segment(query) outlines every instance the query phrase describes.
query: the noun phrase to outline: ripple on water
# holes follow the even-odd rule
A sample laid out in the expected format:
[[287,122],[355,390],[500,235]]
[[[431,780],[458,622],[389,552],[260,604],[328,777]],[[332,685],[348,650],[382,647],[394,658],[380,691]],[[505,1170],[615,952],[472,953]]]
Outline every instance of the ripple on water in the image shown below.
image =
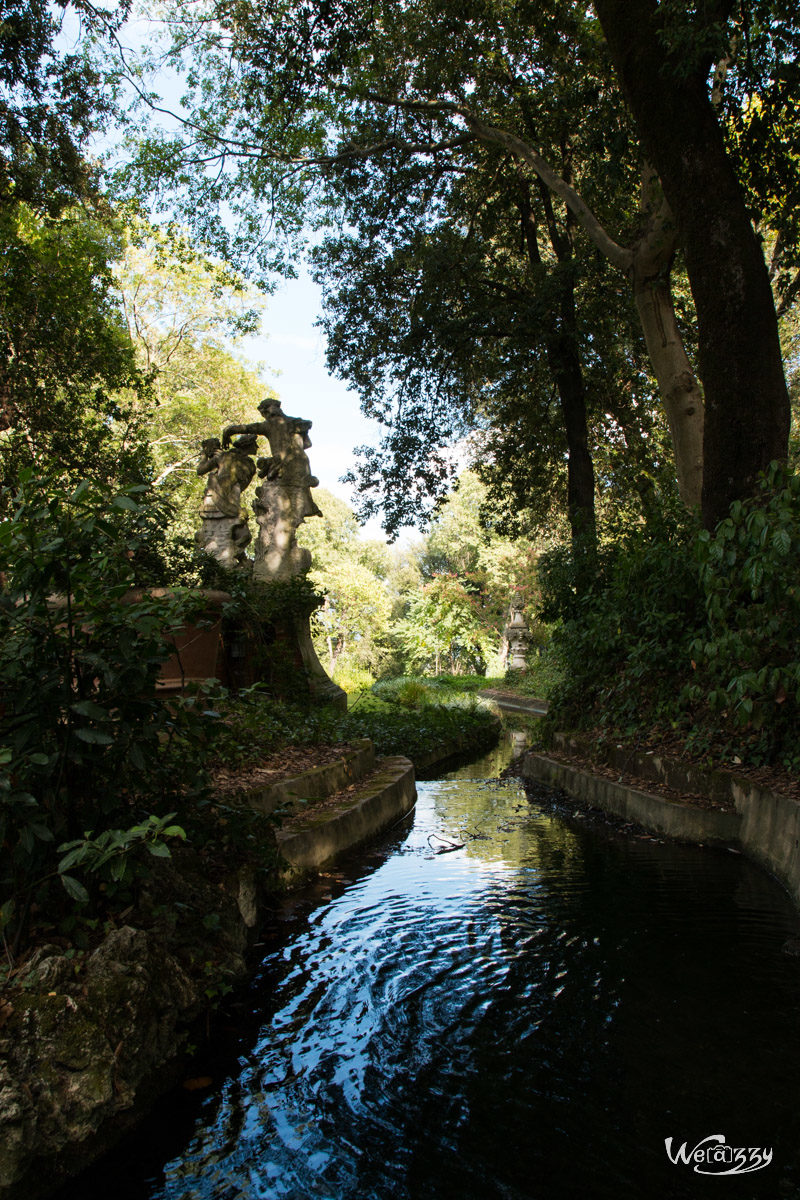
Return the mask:
[[215,1095],[206,1100],[179,1146],[174,1144],[157,1176],[136,1185],[140,1200],[226,1200],[241,1197],[348,1200],[527,1198],[531,1200],[700,1196],[720,1185],[667,1163],[663,1138],[695,1139],[723,1130],[735,1144],[773,1145],[778,1167],[748,1178],[746,1196],[792,1195],[800,1123],[794,1088],[800,1062],[800,964],[779,951],[795,920],[781,889],[746,863],[730,855],[598,833],[530,804],[516,785],[462,774],[421,786],[413,829],[368,870],[356,871],[339,895],[289,927],[284,943],[266,956],[256,989],[261,1023],[240,1048],[238,1064]]

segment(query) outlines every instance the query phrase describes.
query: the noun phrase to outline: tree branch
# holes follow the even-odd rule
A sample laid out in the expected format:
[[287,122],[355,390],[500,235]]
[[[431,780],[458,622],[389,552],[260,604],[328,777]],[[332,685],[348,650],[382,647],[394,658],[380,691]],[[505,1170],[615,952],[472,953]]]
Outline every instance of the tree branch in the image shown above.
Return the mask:
[[566,183],[530,145],[514,134],[486,123],[464,106],[444,101],[406,101],[396,98],[375,95],[370,97],[377,102],[419,112],[448,112],[463,119],[477,139],[485,143],[502,146],[535,171],[548,188],[562,199],[598,248],[611,263],[627,273],[631,268],[633,256],[630,250],[617,244],[606,231],[585,201],[570,185]]

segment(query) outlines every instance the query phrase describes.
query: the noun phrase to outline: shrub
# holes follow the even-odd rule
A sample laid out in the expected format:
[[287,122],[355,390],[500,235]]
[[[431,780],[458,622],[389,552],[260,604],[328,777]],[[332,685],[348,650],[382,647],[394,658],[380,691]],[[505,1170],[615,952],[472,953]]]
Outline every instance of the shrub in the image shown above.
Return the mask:
[[369,690],[375,682],[375,678],[369,670],[357,664],[348,661],[344,662],[340,659],[333,673],[333,681],[343,688],[348,695],[355,695]]
[[526,671],[508,669],[504,681],[505,685],[520,694],[547,700],[563,679],[563,669],[561,660],[551,639],[548,643],[529,650],[526,656]]
[[[739,755],[755,762],[781,760],[796,768],[800,765],[800,645],[798,638],[800,622],[800,479],[774,464],[763,480],[755,498],[733,504],[728,518],[721,522],[713,535],[703,531],[697,539],[696,554],[707,619],[689,646],[694,678],[685,690],[684,699],[695,710],[706,707],[719,731]],[[700,726],[693,741],[709,743],[708,731]]]
[[168,640],[193,611],[188,594],[156,599],[145,594],[134,604],[127,597],[135,578],[135,563],[153,521],[152,503],[143,486],[122,491],[85,481],[63,495],[59,478],[25,472],[0,529],[0,841],[3,846],[0,891],[6,925],[16,909],[16,937],[20,937],[26,910],[34,898],[41,900],[55,874],[56,846],[94,829],[99,835],[113,824],[140,824],[150,810],[165,812],[203,784],[202,753],[210,723],[199,700],[163,702],[155,694],[156,675],[172,649]]
[[577,593],[568,553],[546,556],[542,573],[544,616],[558,621],[553,644],[565,672],[554,692],[546,728],[600,724],[622,733],[646,733],[666,728],[683,734],[690,749],[752,764],[779,763],[793,769],[800,767],[800,648],[797,635],[800,617],[800,478],[775,463],[761,481],[756,495],[744,502],[737,501],[713,533],[696,529],[688,519],[666,522],[637,531],[599,552],[597,575],[585,592]]
[[673,718],[679,689],[687,674],[690,646],[703,615],[697,565],[692,552],[695,530],[688,520],[681,524],[673,523],[642,528],[598,552],[596,575],[590,584],[578,594],[567,555],[562,552],[546,556],[541,577],[544,619],[557,621],[552,642],[564,674],[551,695],[552,721],[576,727],[597,722],[632,730],[645,724]]
[[347,714],[332,708],[306,709],[278,702],[257,686],[223,703],[220,709],[223,720],[215,744],[215,761],[234,767],[258,762],[268,754],[286,745],[340,744],[366,737],[372,740],[379,755],[413,755],[428,752],[450,741],[489,737],[497,722],[490,709],[472,696],[445,703],[421,703],[413,709],[383,700],[364,692]]

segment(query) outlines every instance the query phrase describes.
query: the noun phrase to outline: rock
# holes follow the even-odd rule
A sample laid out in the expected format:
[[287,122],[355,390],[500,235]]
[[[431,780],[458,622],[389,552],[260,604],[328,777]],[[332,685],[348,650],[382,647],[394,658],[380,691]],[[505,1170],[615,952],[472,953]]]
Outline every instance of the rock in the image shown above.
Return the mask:
[[254,929],[258,919],[258,896],[254,870],[250,867],[244,867],[239,871],[238,880],[239,887],[237,898],[237,906],[243,922],[248,929]]
[[200,1004],[200,992],[174,957],[158,941],[142,930],[125,927],[112,932],[87,961],[80,991],[74,996],[48,987],[63,977],[62,962],[72,970],[70,960],[40,954],[30,976],[47,992],[28,990],[19,994],[0,1043],[0,1186],[7,1188],[23,1179],[31,1162],[92,1138],[104,1120],[133,1105],[138,1086],[178,1052],[186,1034],[180,1029]]

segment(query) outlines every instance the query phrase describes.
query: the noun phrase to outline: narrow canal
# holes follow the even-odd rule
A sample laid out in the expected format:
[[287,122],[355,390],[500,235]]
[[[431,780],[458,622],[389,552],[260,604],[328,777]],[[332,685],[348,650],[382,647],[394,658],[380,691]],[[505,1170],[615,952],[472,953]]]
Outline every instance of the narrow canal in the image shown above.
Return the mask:
[[[168,1098],[130,1144],[62,1194],[83,1199],[112,1195],[133,1200],[236,1200],[241,1197],[342,1200],[616,1200],[673,1197],[795,1197],[800,1193],[800,960],[782,949],[799,925],[787,895],[767,876],[731,852],[664,844],[568,814],[551,792],[528,799],[517,781],[498,779],[506,750],[420,787],[416,812],[382,843],[291,901],[268,936],[258,977],[210,1056],[199,1061],[212,1086]],[[772,1150],[772,1164],[746,1174],[710,1178],[666,1154],[719,1133],[731,1148]]]

